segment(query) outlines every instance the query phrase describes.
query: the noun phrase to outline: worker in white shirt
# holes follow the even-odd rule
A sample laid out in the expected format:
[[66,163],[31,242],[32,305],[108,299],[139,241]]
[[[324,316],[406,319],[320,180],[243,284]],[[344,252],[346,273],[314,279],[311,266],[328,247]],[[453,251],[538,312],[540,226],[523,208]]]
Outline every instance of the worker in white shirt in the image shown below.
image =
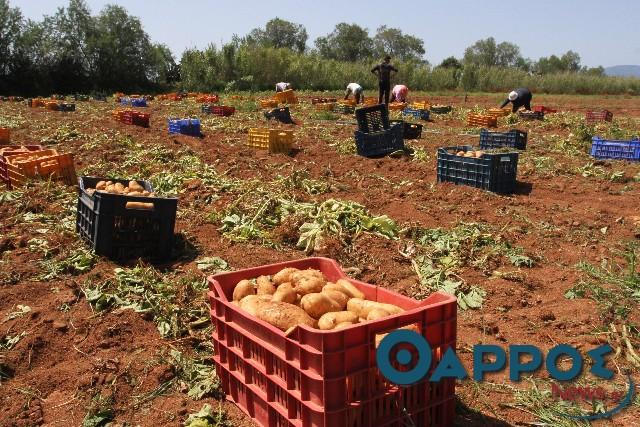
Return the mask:
[[345,96],[344,99],[347,100],[351,94],[353,94],[355,98],[357,104],[359,104],[364,101],[363,89],[362,86],[357,83],[349,83],[346,88]]
[[286,90],[292,89],[292,87],[290,83],[284,82],[280,82],[276,84],[276,92],[282,92]]

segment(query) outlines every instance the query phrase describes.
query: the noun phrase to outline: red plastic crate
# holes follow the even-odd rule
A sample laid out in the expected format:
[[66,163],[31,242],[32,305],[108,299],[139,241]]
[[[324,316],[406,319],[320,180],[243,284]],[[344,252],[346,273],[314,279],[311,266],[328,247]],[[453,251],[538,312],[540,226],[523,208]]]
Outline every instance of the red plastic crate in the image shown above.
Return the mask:
[[27,145],[23,146],[17,145],[0,145],[0,182],[4,182],[8,189],[12,188],[8,173],[7,167],[6,156],[10,156],[17,155],[41,150],[44,148],[40,145]]
[[[333,427],[406,426],[410,417],[415,426],[443,427],[452,425],[455,406],[455,382],[449,379],[438,383],[422,382],[406,387],[400,387],[390,383],[379,373],[376,361],[376,337],[405,326],[416,325],[433,350],[432,370],[448,348],[456,349],[456,297],[438,291],[423,301],[417,301],[382,288],[349,279],[334,260],[323,258],[309,258],[215,275],[208,278],[215,353],[213,358],[216,370],[228,399],[234,402],[259,425],[267,427]],[[395,304],[407,310],[400,314],[334,331],[324,331],[303,326],[297,328],[288,336],[273,326],[248,314],[231,303],[234,286],[239,280],[274,274],[285,267],[314,268],[322,271],[329,281],[348,279],[364,293],[367,299]]]
[[556,113],[557,111],[557,110],[549,108],[545,106],[534,106],[533,109],[534,112],[541,112],[546,114],[549,113]]
[[585,120],[589,123],[601,121],[606,121],[611,122],[613,118],[613,113],[607,110],[603,110],[601,111],[589,111],[585,113]]
[[235,112],[235,107],[229,106],[210,106],[210,110],[212,115],[222,116],[227,117],[233,115]]

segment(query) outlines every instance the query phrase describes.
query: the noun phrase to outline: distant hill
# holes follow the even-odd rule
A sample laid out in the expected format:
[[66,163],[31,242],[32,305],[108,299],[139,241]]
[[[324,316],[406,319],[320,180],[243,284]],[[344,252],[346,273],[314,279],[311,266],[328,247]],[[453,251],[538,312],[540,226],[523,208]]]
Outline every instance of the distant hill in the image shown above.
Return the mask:
[[640,65],[619,65],[605,68],[606,75],[613,76],[623,76],[640,77]]

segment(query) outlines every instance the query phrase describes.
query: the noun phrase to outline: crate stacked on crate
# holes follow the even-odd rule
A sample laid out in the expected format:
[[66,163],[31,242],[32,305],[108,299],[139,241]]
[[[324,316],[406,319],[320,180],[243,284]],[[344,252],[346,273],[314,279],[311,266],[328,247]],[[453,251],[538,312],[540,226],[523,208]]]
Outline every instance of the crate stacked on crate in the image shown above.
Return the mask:
[[0,130],[0,144],[10,144],[11,138],[11,133],[9,128],[1,127]]
[[291,117],[289,107],[282,107],[280,108],[276,108],[269,111],[264,111],[264,115],[267,120],[275,119],[282,123],[287,124],[295,124]]
[[180,134],[190,136],[201,136],[201,124],[199,119],[193,118],[180,119],[178,118],[168,118],[168,128],[169,134]]
[[218,103],[219,99],[218,95],[200,95],[196,97],[196,101],[197,103],[210,104]]
[[390,120],[390,126],[392,127],[397,124],[401,124],[403,127],[403,137],[406,141],[406,139],[420,139],[422,133],[423,125],[419,123],[413,123],[404,121]]
[[399,150],[405,150],[403,138],[404,124],[397,122],[392,126],[389,120],[389,115],[387,107],[383,104],[373,106],[358,108],[355,113],[358,124],[358,130],[354,131],[357,153],[362,156],[367,157],[372,157],[383,156]]
[[498,119],[502,117],[505,117],[511,114],[511,111],[508,109],[495,108],[491,108],[489,109],[488,109],[486,114],[495,118]]
[[283,104],[297,104],[298,100],[295,93],[292,89],[291,89],[280,92],[276,92],[274,96],[274,99]]
[[311,99],[311,102],[314,106],[315,104],[332,103],[337,103],[337,98],[316,97],[315,97]]
[[474,151],[472,146],[455,146],[438,148],[437,167],[437,182],[449,182],[458,185],[466,185],[498,193],[509,194],[515,190],[516,185],[517,167],[519,155],[517,152],[499,153],[488,153],[481,151]]
[[391,110],[396,111],[400,111],[406,108],[407,107],[407,103],[405,102],[392,102],[388,104],[388,109]]
[[536,120],[540,120],[540,121],[544,120],[545,113],[540,111],[520,111],[519,110],[518,115],[521,120],[530,120],[528,121]]
[[406,107],[406,108],[402,110],[402,115],[406,117],[412,117],[416,119],[425,120],[425,121],[429,120],[429,110],[425,109],[418,109],[410,107]]
[[585,120],[587,123],[604,122],[611,122],[613,119],[613,113],[607,110],[600,111],[587,111],[585,114]]
[[640,161],[640,138],[636,138],[631,140],[608,140],[597,137],[592,137],[591,156],[597,159],[609,159],[635,161]]
[[[174,238],[174,231],[178,199],[153,196],[153,188],[149,182],[91,177],[80,177],[76,221],[76,230],[83,239],[88,242],[97,254],[119,260],[127,260],[140,257],[163,261],[171,257]],[[138,191],[130,191],[126,194],[109,188],[114,193],[95,189],[106,185],[107,181],[122,185],[122,188],[134,188]]]
[[[265,427],[335,427],[403,426],[442,427],[452,425],[455,412],[455,380],[450,378],[431,383],[426,377],[411,385],[399,386],[391,382],[379,371],[376,354],[379,343],[387,333],[400,329],[411,329],[424,338],[430,345],[432,367],[438,365],[448,351],[456,351],[456,335],[457,305],[455,296],[436,291],[424,300],[418,301],[381,287],[350,279],[335,261],[327,258],[308,258],[214,275],[208,278],[215,369],[227,398],[238,406],[259,425]],[[347,280],[369,300],[396,305],[403,310],[401,314],[331,330],[320,330],[304,325],[296,326],[288,334],[241,309],[233,300],[233,291],[239,281],[253,279],[261,275],[271,276],[288,267],[301,270],[312,269],[319,270],[327,281]]]
[[533,109],[534,112],[541,112],[545,114],[554,113],[558,112],[557,111],[557,110],[549,108],[545,106],[540,106],[539,104],[538,106],[534,106]]
[[232,116],[235,112],[235,107],[229,106],[219,106],[207,104],[203,104],[201,107],[201,111],[204,113],[224,117]]
[[260,149],[267,149],[269,153],[282,153],[287,154],[291,152],[293,145],[293,130],[258,128],[250,128],[247,141],[247,146]]
[[507,147],[522,150],[526,150],[527,140],[527,132],[522,131],[515,129],[513,129],[508,132],[492,132],[481,128],[480,135],[479,145],[481,149],[497,149]]
[[479,113],[474,113],[470,112],[467,117],[467,126],[472,127],[489,128],[493,127],[497,127],[497,119],[493,116],[488,115]]
[[39,146],[13,147],[9,146],[2,149],[0,165],[1,164],[0,170],[3,174],[2,178],[9,189],[19,187],[25,184],[28,180],[41,179],[59,180],[64,182],[69,185],[75,184],[76,180],[76,175],[73,160],[73,155],[68,153],[61,154],[52,149],[43,149]]
[[431,114],[447,114],[451,112],[452,111],[452,107],[451,106],[439,105],[432,105],[429,110]]

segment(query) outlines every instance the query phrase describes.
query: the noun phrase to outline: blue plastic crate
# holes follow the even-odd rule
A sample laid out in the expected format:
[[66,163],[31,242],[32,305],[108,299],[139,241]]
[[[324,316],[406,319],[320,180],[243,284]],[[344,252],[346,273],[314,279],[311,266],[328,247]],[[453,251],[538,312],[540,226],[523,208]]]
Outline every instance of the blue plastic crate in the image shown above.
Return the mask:
[[515,190],[516,186],[517,167],[519,155],[517,152],[511,153],[484,153],[480,158],[459,156],[456,154],[461,151],[466,152],[474,148],[470,146],[439,147],[437,154],[437,182],[449,182],[459,185],[466,185],[498,193],[509,194]]
[[528,133],[515,129],[513,129],[508,132],[491,132],[486,129],[481,129],[480,134],[480,139],[479,144],[481,149],[493,149],[507,147],[514,148],[522,150],[526,150],[527,139]]
[[429,115],[429,110],[417,109],[416,109],[408,107],[402,111],[402,115],[405,116],[410,116],[419,119],[425,120],[429,120],[430,114]]
[[366,157],[372,157],[383,156],[399,150],[405,150],[403,137],[404,123],[397,123],[389,129],[378,132],[371,133],[367,133],[359,131],[355,131],[356,148],[359,155]]
[[146,99],[142,98],[121,98],[120,103],[120,104],[124,106],[141,107],[147,107],[147,104]]
[[200,127],[200,123],[199,119],[168,119],[168,126],[170,134],[181,134],[191,136],[201,136]]
[[635,138],[631,140],[606,140],[599,137],[593,137],[592,140],[591,155],[597,159],[614,159],[634,161],[640,161],[640,138]]

